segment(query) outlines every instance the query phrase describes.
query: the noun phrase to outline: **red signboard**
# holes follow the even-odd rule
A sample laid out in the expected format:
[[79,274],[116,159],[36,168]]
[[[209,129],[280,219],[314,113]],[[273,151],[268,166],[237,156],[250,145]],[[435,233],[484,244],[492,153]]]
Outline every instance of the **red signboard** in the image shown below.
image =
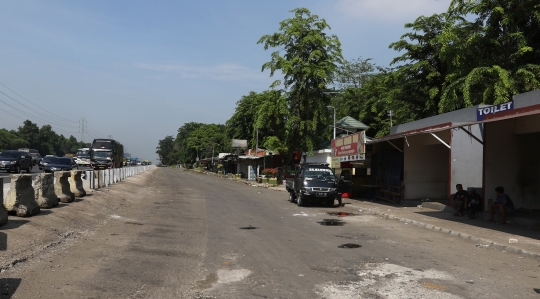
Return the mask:
[[334,157],[341,157],[342,162],[344,161],[365,160],[365,130],[354,134],[332,140],[332,149]]

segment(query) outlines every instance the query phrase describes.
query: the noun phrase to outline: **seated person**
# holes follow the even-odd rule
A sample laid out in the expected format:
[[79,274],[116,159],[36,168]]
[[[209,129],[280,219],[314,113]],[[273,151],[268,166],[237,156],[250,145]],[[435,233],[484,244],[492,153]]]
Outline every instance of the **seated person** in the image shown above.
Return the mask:
[[465,202],[465,210],[468,211],[469,219],[475,219],[475,213],[481,210],[481,205],[482,199],[480,195],[476,193],[476,192],[475,188],[469,187],[467,191],[469,195],[468,199]]
[[489,211],[490,217],[489,221],[492,222],[494,221],[493,213],[499,211],[501,215],[501,220],[498,224],[506,224],[506,220],[505,217],[507,216],[505,215],[515,210],[514,205],[512,201],[507,194],[504,193],[504,187],[500,186],[495,188],[496,196],[496,201],[492,203],[489,207]]
[[455,211],[456,212],[452,215],[459,216],[463,216],[464,209],[465,203],[469,196],[467,192],[463,189],[462,184],[457,184],[456,187],[457,191],[454,195],[452,200],[451,200],[450,204]]

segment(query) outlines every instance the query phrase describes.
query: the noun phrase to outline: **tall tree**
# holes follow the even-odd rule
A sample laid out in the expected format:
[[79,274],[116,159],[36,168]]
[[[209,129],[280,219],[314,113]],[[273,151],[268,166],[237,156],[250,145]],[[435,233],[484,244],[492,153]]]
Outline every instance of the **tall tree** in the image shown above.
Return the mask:
[[186,164],[191,164],[195,163],[196,157],[196,149],[189,147],[188,143],[188,139],[190,136],[191,132],[195,130],[203,124],[195,122],[184,123],[186,124],[179,128],[176,138],[174,142],[175,157],[174,161]]
[[264,99],[257,93],[252,91],[247,95],[242,97],[236,104],[235,112],[230,119],[226,121],[227,131],[227,135],[232,139],[247,139],[251,147],[252,147],[256,144],[251,141],[254,139],[253,133],[255,125],[255,118],[261,104]]
[[0,152],[6,150],[12,150],[29,146],[27,141],[21,138],[17,135],[12,132],[10,132],[5,129],[0,129]]
[[163,139],[158,141],[158,147],[156,147],[156,153],[157,153],[162,164],[169,165],[174,163],[171,163],[171,158],[170,156],[173,151],[174,145],[174,140],[173,136],[168,135],[170,136],[167,136]]
[[23,126],[18,127],[18,131],[17,133],[19,137],[27,141],[28,145],[32,148],[35,148],[39,146],[39,127],[34,123],[29,120],[25,120],[23,124]]
[[199,158],[210,158],[217,153],[223,152],[225,149],[230,150],[230,139],[228,139],[226,134],[224,125],[208,124],[203,124],[191,132],[188,138],[187,143],[190,148],[194,148],[197,153]]
[[398,100],[407,102],[410,109],[411,119],[414,120],[432,116],[438,114],[442,90],[448,71],[449,62],[441,58],[441,50],[442,46],[439,41],[439,37],[445,27],[446,21],[446,14],[435,14],[429,17],[421,16],[412,23],[405,24],[405,28],[412,30],[412,31],[402,35],[399,41],[392,43],[389,47],[403,54],[393,60],[391,64],[397,66],[393,72],[397,82],[401,82],[396,94]]
[[512,95],[540,88],[540,13],[540,3],[536,0],[452,0],[448,12],[448,20],[444,30],[439,37],[440,42],[443,46],[440,54],[448,61],[452,63],[452,69],[447,77],[439,108],[440,112],[444,112],[481,103],[496,104],[509,101]]
[[[289,150],[289,155],[296,149],[304,151],[313,150],[328,133],[329,115],[326,106],[330,104],[330,97],[328,93],[328,87],[332,82],[338,63],[342,60],[341,45],[336,35],[327,35],[324,31],[331,28],[325,20],[311,14],[309,10],[305,8],[293,9],[294,17],[286,19],[280,23],[279,32],[262,36],[258,43],[264,45],[264,49],[277,48],[271,55],[271,61],[262,65],[262,70],[270,70],[270,76],[274,75],[276,71],[280,71],[284,76],[283,84],[286,95],[287,114],[285,128],[285,135],[282,141]],[[282,82],[277,80],[270,86],[273,88],[278,87]]]

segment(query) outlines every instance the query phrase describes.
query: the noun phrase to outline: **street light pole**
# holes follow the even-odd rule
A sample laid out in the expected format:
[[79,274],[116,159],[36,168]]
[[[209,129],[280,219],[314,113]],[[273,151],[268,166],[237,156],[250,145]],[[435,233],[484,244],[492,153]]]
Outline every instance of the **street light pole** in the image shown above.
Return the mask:
[[393,113],[393,110],[388,110],[388,115],[390,118],[390,127],[394,126],[393,125],[392,120]]
[[335,107],[331,106],[325,106],[329,109],[333,109],[333,139],[336,139],[336,111]]

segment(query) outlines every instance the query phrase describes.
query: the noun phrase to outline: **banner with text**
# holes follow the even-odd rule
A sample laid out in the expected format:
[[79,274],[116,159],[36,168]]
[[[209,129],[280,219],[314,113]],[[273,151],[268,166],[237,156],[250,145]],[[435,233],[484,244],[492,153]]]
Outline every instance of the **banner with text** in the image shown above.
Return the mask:
[[339,157],[341,162],[352,161],[365,160],[365,130],[354,134],[332,140],[332,149],[333,157]]

